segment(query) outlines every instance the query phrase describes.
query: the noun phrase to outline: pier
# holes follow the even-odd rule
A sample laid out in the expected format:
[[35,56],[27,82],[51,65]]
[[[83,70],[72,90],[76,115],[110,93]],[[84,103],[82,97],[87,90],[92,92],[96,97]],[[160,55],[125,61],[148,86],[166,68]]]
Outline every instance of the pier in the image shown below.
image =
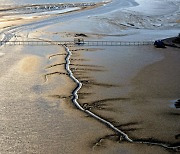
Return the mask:
[[79,43],[72,41],[0,41],[0,46],[5,45],[11,45],[11,46],[15,45],[32,46],[41,46],[58,45],[71,45],[88,46],[136,46],[149,45],[153,45],[154,42],[152,41],[131,41],[133,42],[129,41],[89,41],[77,42]]

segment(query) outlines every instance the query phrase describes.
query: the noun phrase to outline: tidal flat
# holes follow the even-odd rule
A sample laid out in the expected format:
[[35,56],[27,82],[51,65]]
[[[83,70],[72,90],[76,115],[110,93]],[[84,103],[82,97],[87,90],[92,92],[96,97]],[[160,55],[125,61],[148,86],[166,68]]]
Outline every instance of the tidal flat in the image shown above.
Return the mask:
[[[72,41],[80,34],[85,41],[131,41],[140,42],[147,41],[151,42],[155,40],[178,35],[179,29],[178,19],[179,7],[179,1],[152,1],[145,4],[142,0],[132,1],[116,0],[104,2],[89,1],[85,3],[72,1],[64,2],[55,1],[51,3],[47,1],[25,1],[14,4],[9,0],[1,6],[1,23],[0,38],[1,42],[0,51],[0,135],[0,153],[4,154],[17,153],[40,153],[44,154],[77,153],[133,153],[178,153],[180,149],[180,139],[179,110],[173,103],[180,98],[179,92],[180,86],[180,70],[180,52],[178,48],[168,47],[164,49],[158,49],[152,45],[126,46],[91,46],[72,44],[56,44],[52,41]],[[29,44],[23,45],[5,45],[10,41],[42,41],[50,43],[45,45],[33,45]],[[163,6],[169,6],[167,10],[161,8],[163,2]],[[77,5],[82,7],[77,9]]]

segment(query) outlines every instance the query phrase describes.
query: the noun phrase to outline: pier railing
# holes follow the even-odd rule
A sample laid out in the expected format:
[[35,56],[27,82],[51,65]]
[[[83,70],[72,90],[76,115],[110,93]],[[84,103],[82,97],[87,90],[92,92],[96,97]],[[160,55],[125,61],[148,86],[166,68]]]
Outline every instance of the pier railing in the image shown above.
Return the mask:
[[0,41],[0,46],[5,45],[22,45],[35,46],[39,46],[56,45],[65,45],[63,44],[70,45],[75,45],[92,46],[134,46],[147,45],[151,45],[154,43],[151,41],[141,41],[137,42],[125,41],[85,41],[76,43],[73,41]]
[[142,42],[133,42],[127,41],[129,42],[125,41],[86,41],[85,40],[84,45],[91,46],[131,46],[146,45],[151,45],[154,43],[150,41]]

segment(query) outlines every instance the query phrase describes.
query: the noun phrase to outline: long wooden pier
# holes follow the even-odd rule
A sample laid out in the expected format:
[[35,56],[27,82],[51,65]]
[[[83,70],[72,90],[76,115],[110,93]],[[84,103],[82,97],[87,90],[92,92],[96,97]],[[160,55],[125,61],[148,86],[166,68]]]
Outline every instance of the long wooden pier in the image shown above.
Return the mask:
[[137,40],[137,42],[125,41],[86,41],[75,43],[77,42],[71,41],[0,41],[0,46],[5,45],[21,45],[25,46],[23,45],[34,46],[40,46],[57,45],[65,45],[63,44],[69,45],[73,45],[90,46],[133,46],[148,45],[152,45],[153,43],[153,41],[142,41],[138,42]]

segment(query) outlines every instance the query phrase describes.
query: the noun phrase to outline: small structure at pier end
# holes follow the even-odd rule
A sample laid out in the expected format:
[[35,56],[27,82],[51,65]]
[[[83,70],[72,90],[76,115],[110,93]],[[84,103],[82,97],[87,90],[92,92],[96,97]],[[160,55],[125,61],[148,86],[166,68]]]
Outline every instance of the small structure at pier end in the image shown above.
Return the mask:
[[162,40],[157,40],[154,42],[154,46],[157,48],[166,48],[165,45]]
[[81,45],[85,44],[84,43],[84,39],[79,37],[78,38],[74,38],[74,44]]

